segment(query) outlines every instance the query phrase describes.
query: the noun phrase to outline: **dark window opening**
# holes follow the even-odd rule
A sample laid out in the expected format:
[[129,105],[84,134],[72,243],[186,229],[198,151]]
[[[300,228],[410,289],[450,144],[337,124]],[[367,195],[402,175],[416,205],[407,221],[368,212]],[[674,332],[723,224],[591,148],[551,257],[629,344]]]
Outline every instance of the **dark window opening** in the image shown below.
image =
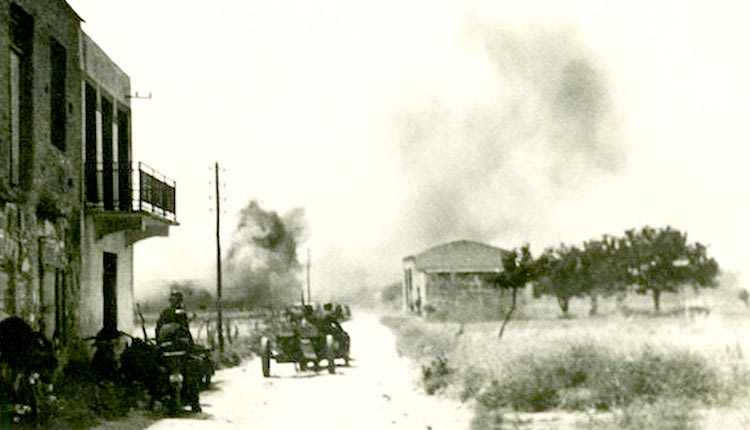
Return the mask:
[[65,344],[67,337],[67,329],[66,294],[66,288],[67,280],[64,269],[58,268],[55,269],[54,292],[54,316],[55,320],[54,330],[52,337],[59,344]]
[[407,304],[411,304],[412,288],[412,276],[411,269],[406,269],[404,272],[404,292],[405,296],[404,298]]
[[102,125],[102,149],[103,165],[102,167],[103,177],[102,183],[104,210],[114,210],[114,164],[113,141],[113,102],[103,96],[101,99]]
[[67,337],[67,321],[66,298],[66,292],[67,278],[63,269],[56,269],[55,292],[55,336],[64,342]]
[[117,254],[105,252],[103,255],[103,328],[107,330],[117,330]]
[[66,148],[66,102],[65,98],[66,80],[66,51],[64,47],[56,41],[52,39],[50,53],[51,67],[50,86],[51,90],[50,101],[51,116],[50,120],[51,132],[51,140],[52,144],[64,152]]
[[85,184],[87,201],[93,203],[98,203],[97,170],[97,126],[96,121],[97,99],[96,91],[90,84],[85,84],[85,115],[84,119],[85,123]]
[[16,5],[12,4],[10,10],[10,30],[11,42],[9,55],[10,77],[10,121],[11,134],[10,147],[6,149],[8,163],[6,166],[8,170],[10,182],[28,189],[32,176],[31,172],[32,144],[32,99],[31,95],[32,83],[32,54],[33,18]]
[[0,271],[0,308],[6,315],[15,315],[15,292],[14,283],[10,274],[4,271]]
[[124,211],[130,211],[132,208],[131,172],[130,147],[130,124],[128,112],[119,108],[117,117],[118,129],[118,182],[119,210]]

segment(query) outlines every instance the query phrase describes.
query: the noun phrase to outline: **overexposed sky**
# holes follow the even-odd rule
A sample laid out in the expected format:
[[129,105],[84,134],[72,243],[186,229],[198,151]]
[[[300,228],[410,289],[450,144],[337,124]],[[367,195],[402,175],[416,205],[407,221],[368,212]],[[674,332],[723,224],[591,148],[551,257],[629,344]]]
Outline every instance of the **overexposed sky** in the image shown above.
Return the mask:
[[166,238],[149,239],[136,245],[136,295],[168,279],[213,278],[215,271],[212,166],[216,160],[223,166],[224,242],[228,247],[238,210],[251,199],[259,199],[265,209],[281,212],[304,206],[308,223],[308,241],[301,245],[300,256],[312,249],[312,288],[327,291],[366,284],[382,285],[400,279],[401,258],[448,240],[473,239],[509,249],[529,241],[535,254],[562,241],[573,245],[605,233],[620,234],[627,228],[669,225],[688,232],[689,240],[705,243],[724,269],[743,271],[750,213],[745,185],[749,183],[750,50],[745,47],[750,6],[741,1],[520,1],[396,0],[160,1],[69,0],[70,5],[83,17],[83,28],[131,78],[133,92],[154,94],[152,100],[132,100],[134,157],[177,181],[179,226]]

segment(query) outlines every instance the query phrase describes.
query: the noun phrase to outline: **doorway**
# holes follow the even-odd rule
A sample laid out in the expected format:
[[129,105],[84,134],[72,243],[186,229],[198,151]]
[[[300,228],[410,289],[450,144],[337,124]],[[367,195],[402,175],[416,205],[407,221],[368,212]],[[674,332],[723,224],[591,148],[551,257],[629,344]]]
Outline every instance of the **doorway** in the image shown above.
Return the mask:
[[103,257],[103,327],[107,330],[117,330],[117,254],[104,252]]

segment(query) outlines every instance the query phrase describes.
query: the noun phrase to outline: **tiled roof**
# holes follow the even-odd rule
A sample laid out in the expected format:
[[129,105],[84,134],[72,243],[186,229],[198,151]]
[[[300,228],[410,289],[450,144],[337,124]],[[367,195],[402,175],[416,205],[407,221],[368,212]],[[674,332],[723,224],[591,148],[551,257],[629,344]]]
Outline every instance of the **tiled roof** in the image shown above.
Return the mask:
[[414,259],[416,269],[428,272],[444,272],[497,273],[502,271],[502,255],[508,251],[496,247],[477,242],[465,240],[460,240],[436,246],[414,256],[407,257],[407,259]]

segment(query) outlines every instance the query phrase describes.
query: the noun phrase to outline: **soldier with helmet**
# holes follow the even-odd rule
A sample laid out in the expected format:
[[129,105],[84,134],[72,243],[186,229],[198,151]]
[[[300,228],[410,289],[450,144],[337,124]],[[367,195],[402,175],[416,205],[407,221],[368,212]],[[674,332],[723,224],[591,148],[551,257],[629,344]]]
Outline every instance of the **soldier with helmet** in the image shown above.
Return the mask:
[[[196,348],[189,327],[187,313],[184,308],[182,292],[172,291],[169,298],[170,305],[162,311],[157,322],[156,337],[157,342],[164,351],[176,351],[180,350],[191,352]],[[201,373],[199,361],[190,355],[183,365],[182,372],[184,376],[184,383],[181,392],[195,413],[201,411],[199,397]]]
[[159,343],[172,342],[181,346],[193,346],[193,340],[189,328],[188,317],[183,304],[183,297],[181,292],[177,291],[172,291],[169,298],[170,305],[162,311],[157,322],[156,331],[156,338]]

